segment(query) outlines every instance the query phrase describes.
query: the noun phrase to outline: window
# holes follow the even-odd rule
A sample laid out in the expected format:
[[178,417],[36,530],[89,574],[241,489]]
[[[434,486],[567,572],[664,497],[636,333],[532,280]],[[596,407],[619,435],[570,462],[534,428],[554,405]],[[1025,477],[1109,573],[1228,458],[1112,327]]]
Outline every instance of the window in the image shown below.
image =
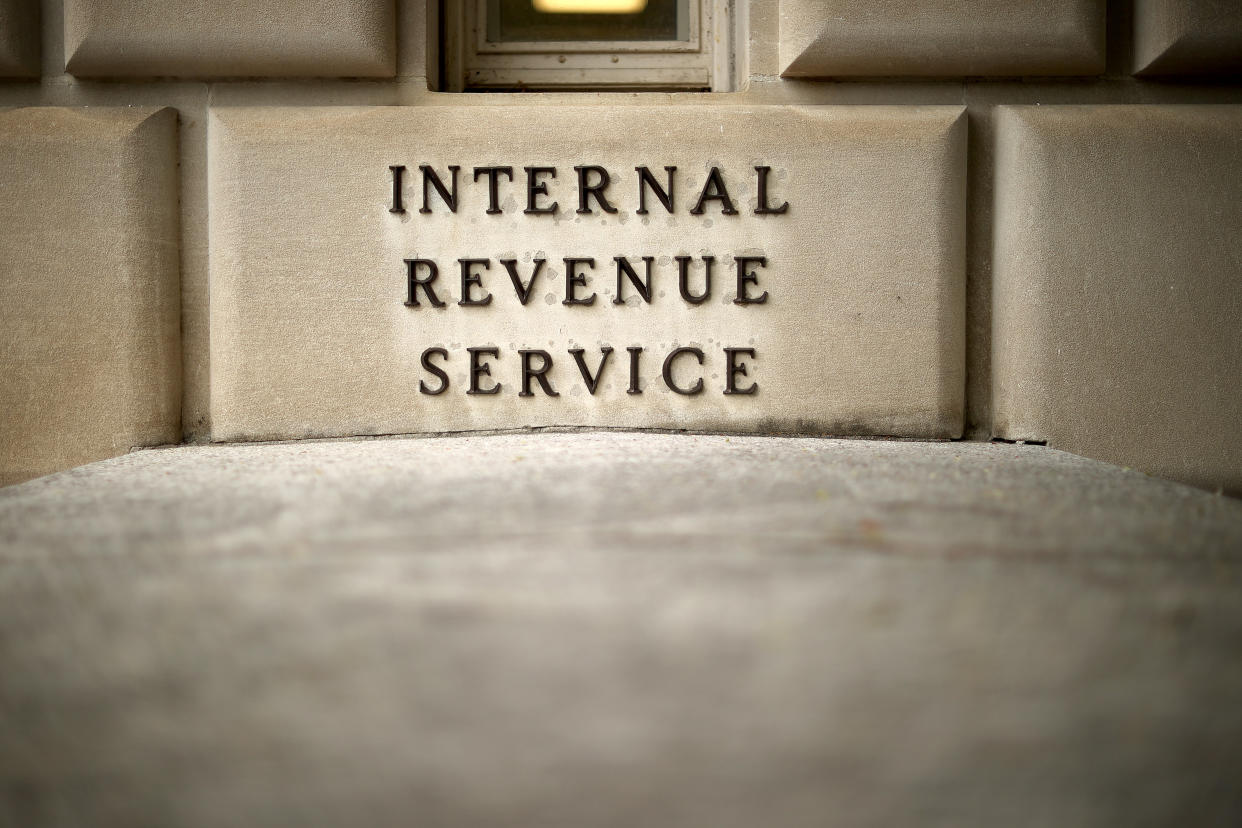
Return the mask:
[[445,0],[445,83],[448,91],[533,89],[538,90],[609,89],[616,90],[727,90],[732,89],[731,0]]

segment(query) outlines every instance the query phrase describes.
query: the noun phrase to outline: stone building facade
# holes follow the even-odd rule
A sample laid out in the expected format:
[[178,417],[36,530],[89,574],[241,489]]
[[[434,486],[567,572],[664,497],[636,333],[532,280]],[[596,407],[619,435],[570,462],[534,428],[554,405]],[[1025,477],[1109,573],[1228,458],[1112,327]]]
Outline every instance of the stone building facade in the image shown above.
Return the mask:
[[933,0],[730,0],[693,2],[693,25],[662,46],[499,48],[485,30],[489,4],[444,6],[423,0],[239,3],[0,0],[0,484],[13,483],[150,444],[557,427],[598,427],[1038,442],[1214,490],[1242,491],[1242,6],[1222,0]]

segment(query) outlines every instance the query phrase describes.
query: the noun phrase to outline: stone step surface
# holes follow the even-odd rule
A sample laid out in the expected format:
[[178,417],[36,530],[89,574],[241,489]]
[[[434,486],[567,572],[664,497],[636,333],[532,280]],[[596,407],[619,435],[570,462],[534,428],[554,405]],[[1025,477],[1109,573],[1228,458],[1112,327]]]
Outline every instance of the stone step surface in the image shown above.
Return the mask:
[[575,433],[181,447],[136,453],[0,490],[0,825],[428,825],[432,826],[1231,825],[1241,819],[1242,694],[1242,503],[1046,448],[1002,445],[608,433]]

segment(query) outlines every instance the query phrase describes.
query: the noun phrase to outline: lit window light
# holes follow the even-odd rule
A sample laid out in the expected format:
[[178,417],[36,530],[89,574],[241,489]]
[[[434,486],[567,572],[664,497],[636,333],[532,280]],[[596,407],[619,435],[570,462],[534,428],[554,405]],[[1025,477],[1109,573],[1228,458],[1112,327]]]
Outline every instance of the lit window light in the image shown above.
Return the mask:
[[648,0],[532,0],[535,10],[542,13],[605,14],[634,14],[642,12],[646,7]]

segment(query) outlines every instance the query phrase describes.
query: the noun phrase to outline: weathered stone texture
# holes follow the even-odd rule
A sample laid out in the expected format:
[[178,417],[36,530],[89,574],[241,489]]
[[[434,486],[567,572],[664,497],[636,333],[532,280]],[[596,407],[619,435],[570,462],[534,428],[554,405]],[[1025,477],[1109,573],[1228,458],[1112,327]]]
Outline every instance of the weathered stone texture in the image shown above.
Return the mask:
[[1091,75],[1104,71],[1105,35],[1105,0],[873,0],[780,0],[780,69],[784,77],[884,76]]
[[[402,109],[217,109],[211,125],[212,435],[221,440],[576,425],[952,437],[961,431],[963,384],[963,249],[965,126],[960,108],[438,107]],[[661,363],[676,346],[704,350],[703,394],[681,397],[661,381]],[[613,176],[608,196],[618,213],[579,215],[574,165],[601,165]],[[520,349],[546,349],[555,359],[550,381],[560,397],[520,397]],[[435,259],[443,308],[407,307],[407,258]],[[637,214],[637,165],[650,165],[663,185],[666,165],[676,167],[673,215],[648,194],[648,215]],[[449,165],[461,165],[456,215],[431,190],[431,214],[421,214],[420,163],[447,177]],[[468,347],[496,346],[491,378],[504,386],[499,396],[467,395]],[[692,306],[679,296],[676,255],[693,256],[691,288],[702,291],[702,254],[717,257],[710,301]],[[642,255],[654,259],[650,305],[626,281],[624,305],[615,305],[616,256],[626,256],[643,276]],[[593,307],[566,306],[564,257],[595,257],[596,267],[579,295],[599,294]],[[557,215],[527,215],[526,165],[556,166],[545,203],[559,202]],[[740,214],[727,216],[715,202],[701,215],[689,214],[712,166],[719,166]],[[756,396],[727,396],[724,347],[755,348],[743,386],[758,382]],[[473,296],[493,295],[488,307],[460,307],[459,257],[492,260]],[[750,295],[770,294],[767,303],[738,306],[733,257],[767,256]],[[419,363],[422,352],[445,347],[451,388],[439,397],[420,394],[419,383],[439,384]],[[471,181],[473,166],[512,165],[515,182],[500,179],[500,214],[488,214],[487,180]],[[590,395],[568,350],[580,346],[593,372],[606,345],[614,350],[596,395]],[[529,280],[536,258],[547,259],[528,305],[521,306],[500,259],[515,259],[521,280]],[[785,215],[757,215],[757,166],[771,167],[771,204],[790,203]],[[391,214],[391,165],[406,165],[405,215]],[[643,346],[640,395],[627,393],[630,346]],[[686,356],[675,374],[683,385],[693,384],[700,368]]]
[[586,433],[184,447],[139,452],[0,491],[0,746],[0,822],[10,826],[369,828],[681,828],[1236,826],[1242,819],[1242,660],[1242,503],[1049,449],[998,445]]
[[0,78],[37,78],[40,74],[40,7],[37,0],[0,0]]
[[132,447],[179,440],[180,378],[176,112],[168,108],[33,108],[0,112],[0,439],[0,485],[125,452]]
[[994,260],[993,367],[996,434],[1007,438],[1048,440],[1051,445],[1205,487],[1242,491],[1242,335],[1242,107],[1233,106],[1001,107],[997,116]]
[[158,3],[141,0],[65,0],[66,71],[78,76],[123,77],[391,77],[396,73],[395,12],[392,0],[282,0],[260,3],[237,0],[162,0]]
[[1134,56],[1136,73],[1147,75],[1229,73],[1242,73],[1242,4],[1235,0],[1135,0],[1134,15]]

